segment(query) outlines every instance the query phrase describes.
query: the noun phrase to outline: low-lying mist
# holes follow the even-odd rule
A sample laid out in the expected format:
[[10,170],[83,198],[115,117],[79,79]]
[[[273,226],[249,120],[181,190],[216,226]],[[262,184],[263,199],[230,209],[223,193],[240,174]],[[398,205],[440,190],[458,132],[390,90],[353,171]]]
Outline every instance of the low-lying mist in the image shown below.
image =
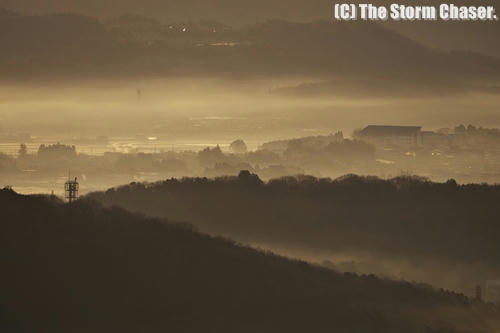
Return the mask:
[[[28,133],[35,136],[47,136],[60,140],[69,137],[106,135],[134,137],[138,135],[152,136],[169,140],[216,140],[227,141],[240,137],[262,142],[272,139],[324,134],[341,129],[347,134],[368,124],[417,125],[433,129],[455,125],[457,119],[465,123],[493,126],[500,125],[500,115],[496,112],[499,95],[480,93],[465,93],[428,96],[395,97],[371,95],[367,92],[362,96],[349,94],[344,90],[335,90],[317,95],[282,93],[282,89],[317,82],[312,78],[242,78],[187,77],[167,79],[96,80],[83,81],[45,82],[3,85],[0,94],[0,133]],[[349,83],[350,92],[356,93],[356,85]]]

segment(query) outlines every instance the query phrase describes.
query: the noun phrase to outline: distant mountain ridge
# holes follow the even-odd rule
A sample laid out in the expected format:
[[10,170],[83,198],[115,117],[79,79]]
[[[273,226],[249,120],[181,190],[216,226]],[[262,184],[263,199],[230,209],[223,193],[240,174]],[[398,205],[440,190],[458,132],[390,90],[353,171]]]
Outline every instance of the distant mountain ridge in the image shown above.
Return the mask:
[[[25,13],[43,14],[59,12],[74,12],[106,20],[130,13],[151,17],[164,22],[175,22],[193,20],[216,20],[235,26],[239,26],[261,22],[270,19],[279,19],[292,21],[307,22],[332,19],[332,10],[334,2],[323,0],[237,0],[221,0],[216,2],[208,0],[187,0],[183,1],[173,0],[147,0],[139,2],[130,0],[113,1],[109,0],[95,0],[77,1],[56,0],[43,2],[35,0],[0,0],[0,6]],[[403,23],[393,22],[384,23],[399,32],[431,47],[446,50],[460,50],[484,53],[493,56],[500,57],[500,47],[497,42],[500,28],[500,21],[484,23],[472,22],[407,22]],[[458,5],[494,5],[500,14],[500,1],[496,0],[480,1],[462,0],[453,2]],[[402,0],[397,3],[412,5],[439,5],[443,1],[435,0],[424,0],[417,3],[410,0]],[[393,2],[386,0],[377,0],[370,3],[388,6]],[[364,1],[357,0],[353,3],[361,3]]]
[[164,24],[138,16],[129,16],[103,23],[94,19],[72,14],[64,14],[37,16],[26,16],[3,10],[0,14],[0,41],[3,51],[0,55],[0,68],[4,69],[6,76],[27,75],[50,72],[53,76],[59,73],[93,75],[132,75],[139,74],[162,75],[169,73],[211,74],[230,73],[269,75],[297,75],[316,76],[318,80],[345,79],[356,80],[369,77],[376,80],[427,85],[431,83],[445,87],[459,83],[468,86],[468,80],[477,84],[496,85],[500,70],[500,60],[475,53],[436,51],[375,23],[361,22],[349,24],[323,22],[303,23],[275,20],[235,29],[215,21],[207,21]]
[[424,46],[377,23],[363,22],[348,24],[324,22],[300,23],[278,20],[272,20],[235,29],[216,21],[206,21],[165,24],[144,17],[130,15],[102,23],[94,19],[74,14],[27,16],[4,10],[0,12],[0,43],[3,51],[0,55],[0,67],[4,73],[3,79],[48,77],[55,81],[58,77],[85,78],[150,76],[205,75],[295,76],[315,78],[316,83],[280,89],[274,92],[297,95],[320,95],[325,94],[379,96],[417,96],[477,92],[497,93],[500,70],[500,60],[477,53],[463,52],[442,52]]

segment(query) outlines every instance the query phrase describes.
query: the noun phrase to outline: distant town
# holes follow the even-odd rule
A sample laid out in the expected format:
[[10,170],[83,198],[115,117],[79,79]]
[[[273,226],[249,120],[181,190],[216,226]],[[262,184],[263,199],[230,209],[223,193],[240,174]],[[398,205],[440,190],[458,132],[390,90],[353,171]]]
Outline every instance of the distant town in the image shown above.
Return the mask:
[[156,137],[139,138],[131,139],[129,144],[120,146],[105,136],[77,140],[76,144],[50,143],[36,144],[29,134],[11,134],[0,137],[0,158],[1,182],[27,193],[46,192],[61,193],[68,171],[80,179],[83,193],[131,181],[155,181],[163,178],[193,176],[210,177],[236,175],[242,170],[249,170],[265,180],[278,177],[302,174],[334,178],[351,173],[373,175],[383,178],[389,178],[401,175],[416,175],[436,181],[445,181],[451,178],[462,183],[496,183],[500,181],[500,130],[464,125],[432,131],[428,131],[419,126],[369,125],[356,131],[347,139],[341,131],[326,135],[301,137],[267,142],[251,147],[242,139],[237,139],[232,142],[194,145],[173,145]]

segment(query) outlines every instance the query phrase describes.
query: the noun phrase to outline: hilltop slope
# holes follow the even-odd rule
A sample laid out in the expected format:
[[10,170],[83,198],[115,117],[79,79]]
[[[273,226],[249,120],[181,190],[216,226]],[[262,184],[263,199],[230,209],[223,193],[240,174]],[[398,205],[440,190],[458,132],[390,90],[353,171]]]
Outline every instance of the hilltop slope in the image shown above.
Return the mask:
[[342,274],[235,245],[231,242],[197,233],[185,225],[173,225],[162,221],[128,213],[118,208],[105,209],[85,201],[65,206],[56,199],[20,196],[9,190],[1,190],[0,195],[2,214],[0,240],[3,272],[0,276],[0,323],[4,330],[15,332],[110,332],[158,332],[162,331],[189,332],[254,332],[493,332],[500,318],[496,308],[453,293],[435,291],[426,286],[378,279],[373,276]]

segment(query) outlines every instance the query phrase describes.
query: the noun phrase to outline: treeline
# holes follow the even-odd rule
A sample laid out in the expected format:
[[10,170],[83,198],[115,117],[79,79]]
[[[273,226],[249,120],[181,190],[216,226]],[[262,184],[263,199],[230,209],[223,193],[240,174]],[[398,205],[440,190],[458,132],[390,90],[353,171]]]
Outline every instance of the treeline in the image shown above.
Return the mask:
[[339,254],[361,261],[378,264],[378,273],[419,280],[472,293],[476,284],[500,276],[499,256],[500,252],[500,213],[496,207],[500,198],[500,186],[481,184],[459,185],[453,180],[437,183],[413,176],[403,176],[388,180],[350,175],[333,180],[328,178],[320,179],[308,176],[285,177],[263,182],[258,177],[243,171],[238,177],[173,179],[151,184],[134,183],[89,196],[107,206],[118,205],[132,211],[139,211],[147,214],[191,222],[206,232],[223,235],[244,243],[263,244],[271,248],[319,253],[320,258],[329,260]]
[[[118,208],[103,208],[97,203],[85,199],[67,206],[54,197],[32,197],[18,195],[10,189],[0,190],[0,205],[2,212],[0,239],[2,270],[0,277],[0,329],[6,332],[107,332],[111,331],[132,332],[200,332],[286,332],[494,332],[500,320],[496,307],[454,293],[434,290],[430,286],[385,280],[370,276],[338,273],[302,262],[239,246],[233,242],[195,232],[192,227],[130,213]],[[263,186],[257,179],[249,177],[247,186]]]

